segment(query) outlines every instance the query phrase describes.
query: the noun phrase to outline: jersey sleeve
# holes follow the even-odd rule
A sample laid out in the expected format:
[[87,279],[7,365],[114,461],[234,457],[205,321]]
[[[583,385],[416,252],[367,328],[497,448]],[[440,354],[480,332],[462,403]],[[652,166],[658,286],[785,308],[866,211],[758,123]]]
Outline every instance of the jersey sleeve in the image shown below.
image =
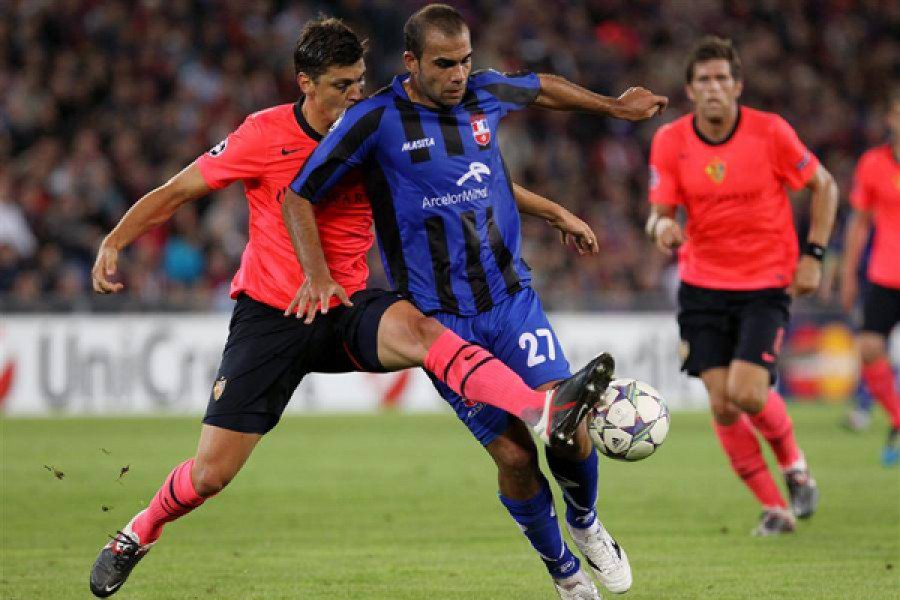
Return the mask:
[[203,177],[211,189],[220,189],[227,186],[237,180],[254,179],[263,176],[267,162],[267,144],[261,128],[256,119],[250,115],[235,131],[205,154],[198,158],[197,164]]
[[773,156],[776,173],[779,179],[795,190],[802,188],[812,177],[819,166],[819,161],[801,141],[791,126],[782,118],[774,115],[772,132]]
[[872,171],[870,167],[871,162],[868,155],[864,155],[858,163],[854,173],[852,189],[850,195],[850,202],[853,208],[862,211],[869,211],[873,208],[875,196],[872,189],[871,175]]
[[365,102],[348,109],[335,123],[307,160],[290,185],[291,190],[315,204],[325,198],[327,193],[342,177],[350,169],[359,166],[363,163],[377,143],[377,134],[383,114],[386,109],[384,105],[372,105]]
[[520,110],[528,106],[534,102],[540,93],[541,87],[539,76],[532,72],[524,72],[513,74],[504,74],[494,70],[483,70],[472,74],[469,86],[476,90],[480,89],[492,95],[499,102],[501,109],[501,117],[510,112]]
[[650,155],[648,192],[651,204],[672,205],[683,204],[683,197],[677,175],[676,144],[670,127],[666,126],[657,132],[652,141]]

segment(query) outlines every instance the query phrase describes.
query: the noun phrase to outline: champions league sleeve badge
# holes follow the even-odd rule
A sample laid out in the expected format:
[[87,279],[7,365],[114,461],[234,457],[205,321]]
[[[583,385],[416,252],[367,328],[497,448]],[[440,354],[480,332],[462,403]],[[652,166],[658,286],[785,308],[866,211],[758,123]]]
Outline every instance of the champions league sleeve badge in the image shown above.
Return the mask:
[[228,138],[224,139],[209,150],[208,155],[212,157],[216,157],[220,155],[224,152],[227,146]]

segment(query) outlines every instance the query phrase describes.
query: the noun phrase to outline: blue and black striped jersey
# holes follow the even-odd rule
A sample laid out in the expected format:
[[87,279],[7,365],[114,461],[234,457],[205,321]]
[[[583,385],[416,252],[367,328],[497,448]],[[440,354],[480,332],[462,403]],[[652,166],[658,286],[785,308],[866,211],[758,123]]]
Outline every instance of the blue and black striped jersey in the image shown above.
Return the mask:
[[411,102],[402,84],[407,76],[397,76],[390,86],[348,109],[312,154],[290,186],[293,191],[315,203],[325,198],[328,190],[351,168],[363,169],[385,269],[396,290],[406,293],[423,313],[446,312],[467,316],[483,312],[530,283],[530,270],[520,257],[521,230],[509,174],[500,152],[496,135],[500,120],[510,111],[521,109],[535,100],[541,88],[538,76],[532,73],[510,76],[489,70],[471,74],[463,101],[452,109],[434,109]]

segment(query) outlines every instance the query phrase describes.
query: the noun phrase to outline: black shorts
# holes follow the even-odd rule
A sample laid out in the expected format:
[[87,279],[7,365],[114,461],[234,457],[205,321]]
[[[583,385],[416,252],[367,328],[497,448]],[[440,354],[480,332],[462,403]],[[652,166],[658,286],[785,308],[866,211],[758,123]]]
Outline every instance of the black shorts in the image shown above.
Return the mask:
[[900,320],[900,289],[886,287],[870,282],[863,304],[863,324],[861,330],[865,332],[873,332],[888,337],[894,327]]
[[264,434],[275,426],[299,383],[309,372],[338,373],[357,371],[385,372],[377,356],[377,332],[383,314],[394,303],[403,299],[400,294],[381,290],[362,290],[351,297],[352,307],[340,306],[330,309],[327,315],[318,314],[310,326],[295,317],[285,317],[282,311],[257,301],[244,294],[238,296],[229,327],[229,334],[207,407],[204,423],[239,432]]
[[789,320],[790,297],[783,288],[777,288],[747,291],[726,291],[703,288],[682,283],[678,293],[679,309],[678,320],[682,342],[682,369],[692,376],[698,376],[708,369],[728,366],[735,358],[765,367],[770,373],[771,381],[775,382],[777,357],[781,349],[785,328]]

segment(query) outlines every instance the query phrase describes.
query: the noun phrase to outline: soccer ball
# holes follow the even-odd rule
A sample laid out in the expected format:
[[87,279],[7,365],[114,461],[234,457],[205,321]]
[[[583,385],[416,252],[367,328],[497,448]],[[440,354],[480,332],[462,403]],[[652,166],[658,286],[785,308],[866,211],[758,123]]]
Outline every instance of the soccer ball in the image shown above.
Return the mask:
[[646,383],[632,379],[618,379],[611,382],[605,394],[604,401],[588,416],[588,431],[594,445],[603,454],[614,459],[628,461],[642,460],[655,452],[665,439],[668,431],[670,418],[666,402],[658,391]]

